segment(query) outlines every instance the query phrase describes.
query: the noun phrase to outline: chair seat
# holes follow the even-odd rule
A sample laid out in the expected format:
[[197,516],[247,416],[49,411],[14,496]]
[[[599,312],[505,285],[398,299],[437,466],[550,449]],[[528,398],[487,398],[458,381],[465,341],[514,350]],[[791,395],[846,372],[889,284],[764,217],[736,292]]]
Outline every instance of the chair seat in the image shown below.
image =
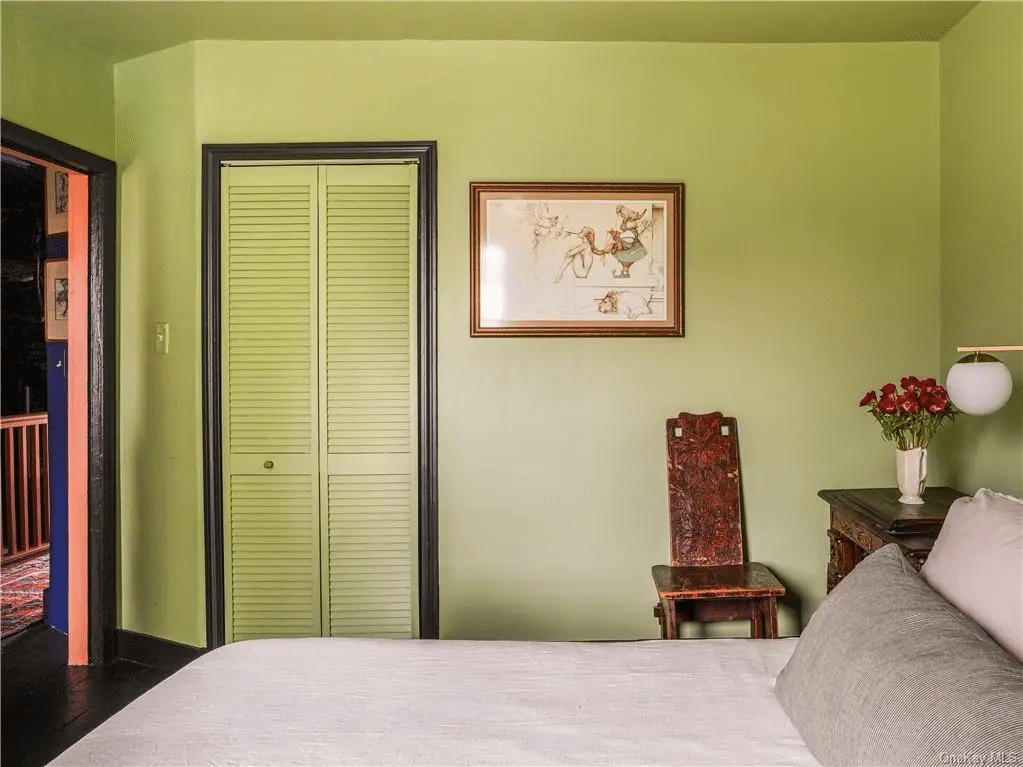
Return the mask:
[[692,566],[674,567],[667,565],[657,565],[652,568],[653,579],[660,599],[665,600],[709,599],[750,599],[785,596],[785,588],[767,567],[759,563],[745,563],[736,565]]

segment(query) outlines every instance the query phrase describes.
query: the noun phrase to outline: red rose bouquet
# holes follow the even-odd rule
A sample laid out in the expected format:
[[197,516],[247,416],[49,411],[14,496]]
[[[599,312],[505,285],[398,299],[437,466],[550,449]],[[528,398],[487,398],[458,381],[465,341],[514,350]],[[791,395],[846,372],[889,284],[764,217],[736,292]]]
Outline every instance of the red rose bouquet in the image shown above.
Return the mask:
[[887,383],[879,392],[869,391],[859,402],[861,407],[868,407],[870,412],[881,425],[883,439],[895,442],[898,449],[907,450],[918,447],[925,449],[945,418],[952,420],[959,411],[951,402],[944,387],[937,384],[934,378],[920,379],[910,376],[901,378],[902,393],[893,383]]

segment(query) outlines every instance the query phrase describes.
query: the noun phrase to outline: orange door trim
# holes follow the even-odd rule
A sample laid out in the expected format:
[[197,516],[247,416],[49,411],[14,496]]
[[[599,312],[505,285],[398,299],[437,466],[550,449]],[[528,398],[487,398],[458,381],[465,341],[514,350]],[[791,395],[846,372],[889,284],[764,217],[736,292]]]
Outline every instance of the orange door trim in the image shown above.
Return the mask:
[[88,219],[89,208],[88,175],[69,172],[68,201],[68,280],[69,285],[68,360],[68,642],[68,665],[88,665],[89,638],[88,479]]

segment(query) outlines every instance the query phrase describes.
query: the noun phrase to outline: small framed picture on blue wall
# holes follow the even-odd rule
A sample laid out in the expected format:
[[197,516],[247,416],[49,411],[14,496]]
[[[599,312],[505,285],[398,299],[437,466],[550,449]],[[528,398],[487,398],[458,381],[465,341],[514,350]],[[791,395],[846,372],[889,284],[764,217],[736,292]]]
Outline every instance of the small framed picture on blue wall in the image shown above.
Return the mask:
[[45,333],[46,341],[66,341],[68,337],[68,310],[69,294],[68,263],[66,259],[60,260],[48,260],[44,262],[44,281],[43,290]]

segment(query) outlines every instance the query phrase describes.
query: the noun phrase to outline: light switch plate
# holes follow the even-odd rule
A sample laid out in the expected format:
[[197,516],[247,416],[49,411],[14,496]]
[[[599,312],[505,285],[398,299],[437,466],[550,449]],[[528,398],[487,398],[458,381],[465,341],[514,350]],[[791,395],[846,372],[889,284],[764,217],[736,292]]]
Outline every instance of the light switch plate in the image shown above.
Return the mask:
[[165,322],[156,323],[155,345],[157,353],[169,354],[169,323]]

